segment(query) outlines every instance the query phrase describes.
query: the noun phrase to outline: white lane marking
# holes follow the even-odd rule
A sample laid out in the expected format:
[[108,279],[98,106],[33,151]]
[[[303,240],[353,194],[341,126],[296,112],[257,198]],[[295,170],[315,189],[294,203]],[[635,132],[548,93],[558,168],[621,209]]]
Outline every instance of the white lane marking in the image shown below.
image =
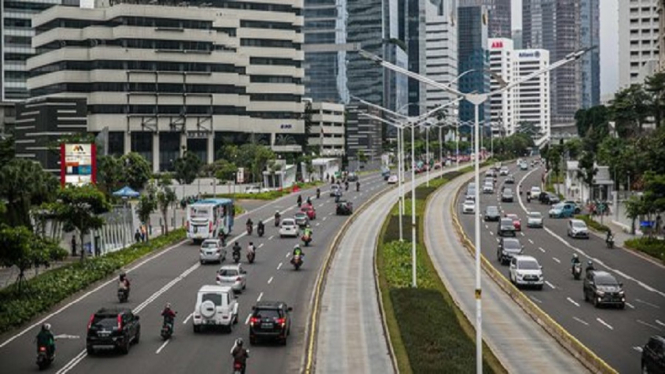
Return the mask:
[[629,276],[622,272],[618,270],[616,270],[615,273],[616,273],[622,277],[627,278],[629,278]]
[[273,235],[269,237],[268,240],[272,240],[274,237],[274,235]]
[[634,308],[636,307],[631,304],[627,302],[625,304],[632,309],[636,309]]
[[580,304],[576,302],[571,298],[569,297],[566,299],[577,307],[581,306],[580,305]]
[[323,217],[322,221],[323,220],[324,222],[327,218],[328,217]]
[[58,371],[57,370],[56,374],[62,374],[66,373],[70,370],[76,365],[84,358],[88,355],[87,354],[85,350],[81,352],[70,361]]
[[587,326],[590,325],[585,321],[576,317],[573,317],[575,320]]
[[528,240],[531,244],[535,244],[534,243],[532,239],[528,239]]
[[282,266],[284,264],[280,262],[277,268],[278,271]]
[[656,320],[656,323],[664,327],[665,327],[665,323],[661,322],[660,320]]
[[613,327],[601,319],[600,318],[596,318],[597,321],[605,326],[611,330],[613,330]]
[[61,334],[60,335],[56,335],[55,334],[54,339],[60,340],[61,339],[80,339],[80,336],[75,335]]
[[268,282],[266,283],[271,284],[272,280],[273,282],[273,277],[271,277],[268,281]]
[[643,347],[638,346],[634,346],[633,349],[636,350],[636,351],[641,353],[643,351]]
[[657,326],[651,324],[638,319],[636,322],[641,324],[652,328],[658,331],[662,331],[662,329]]
[[183,324],[187,324],[187,323],[192,316],[193,316],[193,313],[191,313],[184,319]]
[[332,216],[333,214],[333,212],[331,212],[330,211],[329,216]]
[[545,281],[545,282],[550,288],[555,289],[556,289],[556,287],[548,281]]
[[533,296],[530,296],[530,298],[539,303],[542,304],[542,301]]
[[489,227],[486,223],[485,228],[488,229],[489,229]]
[[316,223],[316,226],[320,226],[320,223]]
[[557,263],[561,263],[561,261],[557,258],[553,257],[553,260],[557,262]]
[[644,301],[640,299],[635,299],[635,301],[649,306],[653,307],[657,309],[660,309],[660,307],[654,304]]
[[325,204],[326,203],[323,203],[319,204],[319,207],[323,207]]
[[246,319],[245,324],[246,326],[249,322],[251,317],[251,312],[250,315],[249,313]]
[[522,232],[520,231],[521,236],[524,237],[525,236],[524,232]]
[[263,292],[261,292],[257,299],[257,303],[258,302],[262,299],[263,295]]
[[166,292],[176,284],[186,277],[202,265],[198,262],[195,264],[180,275],[174,279],[152,295],[142,303],[135,307],[133,311],[136,315],[137,314],[148,305],[151,303],[161,295]]
[[170,339],[167,339],[157,350],[155,353],[157,354],[161,354],[160,353],[164,348],[170,341]]
[[260,248],[264,246],[264,243],[260,243],[262,244],[259,244],[258,248]]
[[546,252],[545,249],[544,249],[541,247],[537,248],[542,252],[545,253]]
[[501,242],[500,241],[500,239],[498,238],[496,238],[497,243]]
[[287,252],[285,257],[288,258],[291,253],[289,252]]
[[491,231],[489,231],[490,235],[494,236],[493,235],[495,234]]

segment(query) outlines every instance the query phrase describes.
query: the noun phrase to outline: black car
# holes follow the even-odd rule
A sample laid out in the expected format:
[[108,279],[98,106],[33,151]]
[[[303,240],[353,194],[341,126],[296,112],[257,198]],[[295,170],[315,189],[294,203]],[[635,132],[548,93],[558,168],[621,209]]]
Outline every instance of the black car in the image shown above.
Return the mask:
[[511,188],[504,188],[501,195],[501,201],[504,202],[513,202],[514,200],[514,196]]
[[538,197],[538,199],[541,203],[545,204],[550,205],[556,204],[560,202],[560,198],[555,194],[547,191],[542,191]]
[[665,337],[656,335],[649,337],[649,340],[642,350],[642,356],[641,361],[642,373],[665,373]]
[[88,324],[86,342],[86,349],[88,354],[93,354],[98,350],[118,350],[124,354],[128,354],[131,344],[139,342],[140,338],[141,328],[138,316],[133,313],[131,309],[127,308],[102,308],[91,316]]
[[524,248],[521,244],[517,238],[501,238],[498,245],[497,254],[497,259],[501,264],[505,264],[509,263],[512,257],[521,254]]
[[249,330],[250,344],[255,344],[260,340],[276,340],[284,346],[287,342],[287,338],[290,334],[291,320],[290,313],[293,309],[284,302],[266,301],[261,301],[252,307],[253,312],[250,318],[250,326]]
[[353,207],[352,202],[346,201],[341,201],[337,203],[336,212],[337,215],[351,215],[353,212]]
[[515,237],[516,235],[516,230],[513,221],[513,219],[509,218],[501,218],[498,224],[497,235],[501,237],[506,236],[507,234],[512,236]]
[[485,221],[499,221],[501,217],[500,211],[499,210],[497,206],[487,206],[486,208],[484,217]]
[[583,283],[583,290],[585,302],[591,300],[591,301],[596,308],[606,304],[609,305],[616,305],[621,309],[625,308],[625,293],[623,289],[623,284],[617,281],[615,277],[608,272],[596,270],[588,271]]

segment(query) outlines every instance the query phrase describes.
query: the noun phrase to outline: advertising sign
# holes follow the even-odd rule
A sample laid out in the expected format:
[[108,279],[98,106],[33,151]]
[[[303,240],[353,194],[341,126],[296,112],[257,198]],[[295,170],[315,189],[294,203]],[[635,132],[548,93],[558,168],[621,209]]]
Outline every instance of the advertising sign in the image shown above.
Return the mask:
[[83,144],[79,143],[75,144],[67,144],[63,143],[60,147],[61,155],[61,184],[63,187],[68,184],[79,186],[96,183],[96,144]]
[[244,183],[244,168],[238,168],[236,178],[236,183],[240,184]]

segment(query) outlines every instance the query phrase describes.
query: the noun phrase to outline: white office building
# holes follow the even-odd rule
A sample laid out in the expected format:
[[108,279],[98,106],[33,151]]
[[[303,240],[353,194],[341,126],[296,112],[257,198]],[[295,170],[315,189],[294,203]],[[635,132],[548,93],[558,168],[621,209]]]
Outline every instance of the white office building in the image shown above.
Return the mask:
[[82,97],[87,99],[87,131],[97,133],[108,127],[108,150],[109,154],[140,153],[152,164],[154,171],[170,170],[184,146],[209,164],[215,159],[219,150],[226,144],[242,144],[250,141],[269,146],[276,152],[302,152],[301,145],[304,140],[302,65],[302,1],[282,0],[255,0],[250,7],[246,1],[232,0],[212,3],[218,8],[153,5],[139,0],[110,6],[99,2],[94,10],[57,6],[35,16],[32,21],[36,34],[31,43],[37,54],[26,62],[31,77],[27,81],[31,97]]
[[[521,126],[526,123],[532,124],[539,130],[539,134],[533,134],[537,138],[544,136],[551,137],[551,112],[550,77],[548,72],[541,75],[521,84],[515,88],[513,96],[516,109],[515,123],[516,127],[515,131],[519,131]],[[548,67],[550,63],[550,56],[549,51],[541,49],[527,49],[525,50],[516,50],[514,55],[515,79],[520,79],[534,72]]]
[[345,153],[345,113],[345,106],[341,104],[322,102],[313,102],[311,105],[311,119],[312,125],[310,129],[309,140],[308,144],[313,147],[319,147],[319,155],[323,157],[326,156],[343,156]]
[[619,48],[618,62],[619,66],[619,89],[626,88],[632,84],[643,83],[645,78],[657,71],[659,59],[659,27],[658,0],[619,0],[618,20]]
[[[501,85],[497,77],[504,82],[512,82],[515,78],[515,70],[514,57],[515,53],[513,40],[506,38],[491,38],[487,40],[490,51],[491,91],[500,89]],[[516,128],[515,115],[517,109],[514,102],[514,93],[515,89],[511,89],[499,94],[490,96],[491,127],[493,136],[510,135],[514,133]]]
[[[457,90],[458,62],[458,47],[456,11],[456,1],[452,0],[426,1],[426,76],[438,82],[446,84],[453,82],[451,86]],[[452,94],[428,85],[426,89],[426,100],[428,111],[455,99]],[[450,114],[455,109],[451,108]]]

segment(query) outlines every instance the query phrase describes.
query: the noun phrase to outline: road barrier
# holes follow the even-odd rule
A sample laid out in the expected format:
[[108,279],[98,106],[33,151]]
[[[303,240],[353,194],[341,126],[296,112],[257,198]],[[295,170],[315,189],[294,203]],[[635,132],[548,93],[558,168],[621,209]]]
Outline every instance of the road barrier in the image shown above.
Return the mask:
[[[554,338],[589,370],[595,373],[605,373],[618,374],[618,372],[567,331],[532,301],[528,298],[489,262],[485,256],[481,254],[481,262],[484,270],[501,288],[505,292],[538,324]],[[473,242],[465,233],[458,218],[457,209],[459,197],[464,184],[462,184],[455,192],[454,204],[450,207],[455,229],[463,245],[475,259],[475,247]]]

